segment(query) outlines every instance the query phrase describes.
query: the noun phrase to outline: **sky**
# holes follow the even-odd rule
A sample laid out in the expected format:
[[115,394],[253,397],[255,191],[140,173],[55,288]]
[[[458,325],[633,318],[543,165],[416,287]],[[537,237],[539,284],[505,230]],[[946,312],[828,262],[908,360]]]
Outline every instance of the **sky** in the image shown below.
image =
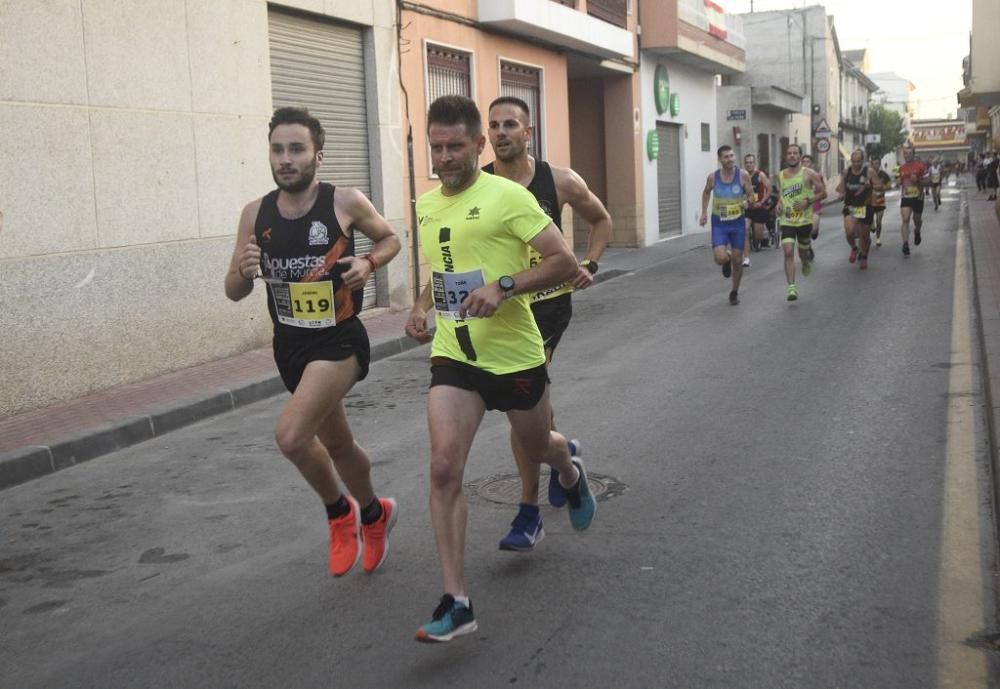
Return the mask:
[[[972,22],[972,0],[950,0],[946,2],[926,0],[752,0],[754,11],[762,11],[799,8],[804,6],[823,5],[828,15],[833,15],[841,51],[868,48],[869,72],[894,72],[910,80],[916,87],[913,97],[916,102],[918,119],[955,116],[957,108],[956,93],[962,89],[962,60],[969,52],[969,34]],[[745,13],[751,10],[751,0],[715,0],[729,13]]]

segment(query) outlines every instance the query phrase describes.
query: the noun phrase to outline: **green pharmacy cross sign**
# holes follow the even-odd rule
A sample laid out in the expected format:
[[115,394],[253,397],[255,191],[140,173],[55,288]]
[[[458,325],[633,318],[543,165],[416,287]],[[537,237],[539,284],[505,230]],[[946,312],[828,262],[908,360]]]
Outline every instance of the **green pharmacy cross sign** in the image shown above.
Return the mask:
[[658,114],[662,114],[666,113],[670,105],[670,97],[669,76],[666,67],[661,64],[656,67],[654,75],[654,93],[656,110]]

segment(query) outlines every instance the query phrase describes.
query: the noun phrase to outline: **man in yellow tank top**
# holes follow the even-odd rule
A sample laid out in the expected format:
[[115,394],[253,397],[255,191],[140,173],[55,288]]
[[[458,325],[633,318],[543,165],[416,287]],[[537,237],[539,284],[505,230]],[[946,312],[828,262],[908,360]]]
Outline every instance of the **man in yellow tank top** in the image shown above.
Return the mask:
[[[436,326],[431,353],[431,385],[427,403],[431,445],[430,508],[445,591],[429,622],[417,629],[417,641],[442,642],[476,631],[477,625],[464,580],[464,543],[468,508],[463,492],[463,471],[477,430],[488,408],[505,412],[519,444],[533,461],[548,464],[559,472],[559,482],[566,491],[572,528],[580,530],[588,528],[597,509],[581,459],[571,457],[566,438],[552,430],[543,341],[529,307],[528,294],[574,279],[578,265],[561,234],[528,190],[515,182],[479,171],[478,158],[485,145],[481,116],[474,102],[462,96],[444,96],[433,102],[428,113],[428,136],[433,167],[442,185],[418,198],[416,209],[422,249],[432,271],[431,280],[412,309],[405,332],[418,341],[430,341],[426,325],[427,311],[434,310]],[[529,268],[528,246],[540,253],[544,260]]]
[[808,276],[811,271],[810,252],[812,239],[814,204],[823,200],[826,196],[825,184],[819,174],[811,169],[802,166],[802,156],[801,147],[797,144],[790,144],[786,150],[786,168],[778,175],[779,193],[778,215],[781,222],[781,239],[784,256],[784,266],[787,284],[787,301],[796,301],[798,294],[795,278],[794,246],[798,246],[803,275]]

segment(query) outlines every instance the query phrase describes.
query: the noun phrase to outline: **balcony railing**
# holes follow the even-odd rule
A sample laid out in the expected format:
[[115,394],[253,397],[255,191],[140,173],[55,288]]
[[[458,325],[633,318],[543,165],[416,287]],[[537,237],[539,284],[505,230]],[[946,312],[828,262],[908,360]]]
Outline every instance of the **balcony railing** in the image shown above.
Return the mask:
[[[627,28],[627,9],[628,0],[588,0],[587,5],[587,11],[589,15],[612,24],[621,28]],[[570,4],[564,2],[561,4]]]

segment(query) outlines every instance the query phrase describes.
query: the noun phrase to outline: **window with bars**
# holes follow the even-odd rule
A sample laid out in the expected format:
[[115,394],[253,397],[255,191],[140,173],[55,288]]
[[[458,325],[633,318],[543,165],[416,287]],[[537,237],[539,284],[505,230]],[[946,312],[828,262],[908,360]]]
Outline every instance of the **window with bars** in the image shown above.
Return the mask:
[[472,98],[471,77],[471,54],[431,44],[427,44],[427,85],[428,105],[438,98],[445,95],[460,95]]
[[701,123],[701,151],[707,152],[711,150],[711,146],[710,125],[707,123]]
[[500,96],[511,96],[519,98],[529,106],[529,123],[533,128],[532,138],[528,143],[528,153],[536,158],[543,158],[541,116],[541,73],[540,69],[509,62],[501,61],[500,66]]

